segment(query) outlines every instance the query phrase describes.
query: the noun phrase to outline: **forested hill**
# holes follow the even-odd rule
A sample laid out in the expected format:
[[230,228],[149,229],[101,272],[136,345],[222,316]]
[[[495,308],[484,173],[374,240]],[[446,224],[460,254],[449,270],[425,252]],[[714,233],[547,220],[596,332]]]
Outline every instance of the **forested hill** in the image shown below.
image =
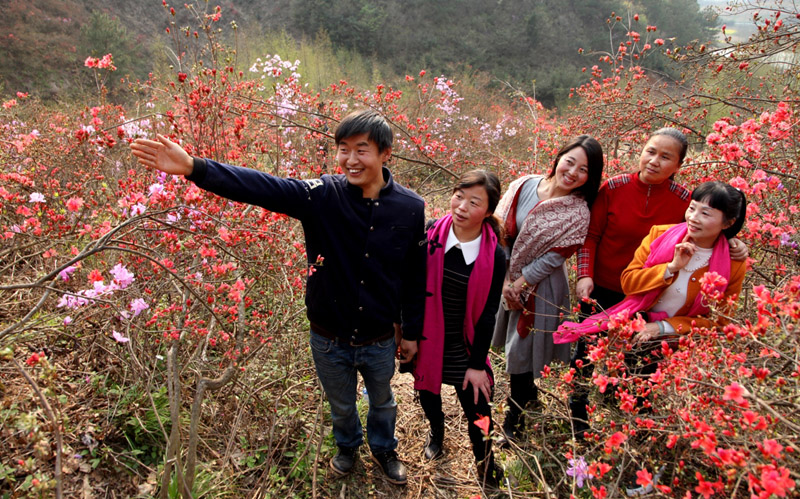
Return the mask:
[[[609,50],[610,43],[606,21],[612,12],[625,16],[638,14],[643,25],[657,25],[659,37],[680,44],[709,37],[714,18],[694,0],[361,0],[346,1],[316,0],[219,0],[224,23],[236,21],[244,40],[252,40],[267,33],[284,32],[295,39],[327,37],[335,50],[349,50],[378,64],[384,72],[400,77],[423,69],[450,75],[477,71],[489,73],[496,78],[522,86],[550,105],[565,95],[580,79],[579,68],[593,62],[577,49]],[[0,25],[0,93],[7,95],[24,90],[46,98],[68,94],[93,83],[80,80],[88,75],[81,69],[86,56],[113,53],[119,76],[130,74],[144,76],[150,70],[171,17],[168,8],[175,7],[178,26],[188,10],[182,2],[163,7],[161,0],[7,0]],[[212,11],[217,4],[201,2],[194,9]]]

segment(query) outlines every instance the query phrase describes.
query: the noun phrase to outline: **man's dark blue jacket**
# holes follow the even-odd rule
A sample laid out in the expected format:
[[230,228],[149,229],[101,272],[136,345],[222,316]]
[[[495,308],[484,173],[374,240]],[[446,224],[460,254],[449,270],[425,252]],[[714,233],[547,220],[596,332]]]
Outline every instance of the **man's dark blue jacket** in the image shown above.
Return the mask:
[[306,304],[308,317],[311,323],[347,341],[358,343],[385,336],[393,330],[393,323],[402,323],[404,339],[415,340],[421,335],[425,300],[425,266],[424,201],[418,195],[394,182],[389,169],[383,168],[385,184],[377,199],[365,199],[359,187],[349,184],[344,175],[324,175],[320,178],[304,180],[276,177],[256,170],[223,164],[207,159],[194,158],[194,171],[187,178],[203,189],[232,200],[256,205],[300,220],[305,232],[307,258],[310,265],[324,258],[307,280]]

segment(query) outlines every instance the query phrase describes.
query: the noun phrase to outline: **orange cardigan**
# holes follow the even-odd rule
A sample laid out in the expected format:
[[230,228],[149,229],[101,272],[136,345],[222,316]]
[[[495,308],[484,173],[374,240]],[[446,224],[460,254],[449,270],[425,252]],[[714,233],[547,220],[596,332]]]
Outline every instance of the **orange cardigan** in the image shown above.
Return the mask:
[[[661,288],[666,289],[675,280],[675,275],[666,280],[664,276],[668,262],[647,268],[642,268],[650,253],[650,246],[653,241],[671,227],[671,225],[658,225],[652,227],[650,231],[636,251],[633,259],[621,276],[622,291],[627,295],[642,293]],[[715,325],[724,326],[728,321],[720,316],[716,322],[704,316],[691,317],[686,315],[700,290],[700,280],[710,267],[706,266],[695,271],[689,281],[686,300],[683,306],[674,317],[666,319],[678,333],[685,333],[691,331],[693,321],[697,327],[710,328]],[[735,301],[741,291],[747,263],[739,261],[731,261],[730,277],[721,303],[725,303],[730,296]]]

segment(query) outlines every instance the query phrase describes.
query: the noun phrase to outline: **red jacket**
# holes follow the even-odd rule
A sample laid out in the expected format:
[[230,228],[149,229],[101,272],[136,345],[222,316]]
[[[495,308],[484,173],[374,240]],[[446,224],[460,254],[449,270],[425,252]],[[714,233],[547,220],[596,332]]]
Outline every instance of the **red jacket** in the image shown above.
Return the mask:
[[638,177],[638,173],[626,173],[611,178],[604,182],[593,205],[587,239],[578,254],[578,277],[592,277],[595,285],[623,293],[619,277],[631,261],[636,250],[653,225],[673,224],[682,222],[690,200],[690,191],[670,179],[658,185],[643,184]]

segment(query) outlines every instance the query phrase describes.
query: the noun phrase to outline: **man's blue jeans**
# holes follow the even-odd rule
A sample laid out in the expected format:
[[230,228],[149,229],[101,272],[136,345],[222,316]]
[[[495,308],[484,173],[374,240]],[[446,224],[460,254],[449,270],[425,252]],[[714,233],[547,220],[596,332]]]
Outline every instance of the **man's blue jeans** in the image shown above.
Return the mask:
[[342,342],[333,341],[317,334],[312,331],[310,337],[311,349],[317,373],[330,404],[332,417],[333,432],[337,445],[341,447],[356,448],[363,443],[363,432],[356,405],[357,397],[357,372],[361,373],[369,397],[369,409],[367,417],[367,438],[372,453],[376,454],[396,449],[398,440],[394,437],[397,407],[390,385],[390,381],[394,373],[396,344],[393,337],[367,346],[351,346]]

